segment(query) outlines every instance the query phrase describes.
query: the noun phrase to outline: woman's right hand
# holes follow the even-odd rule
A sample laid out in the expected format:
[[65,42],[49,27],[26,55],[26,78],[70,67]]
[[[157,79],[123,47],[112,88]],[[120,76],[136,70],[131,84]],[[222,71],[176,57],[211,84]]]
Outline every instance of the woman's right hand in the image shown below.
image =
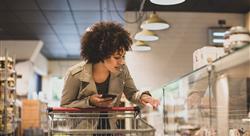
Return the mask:
[[95,94],[89,97],[91,98],[89,100],[91,105],[99,107],[111,107],[112,105],[113,99],[111,98],[102,98],[102,95],[100,94]]

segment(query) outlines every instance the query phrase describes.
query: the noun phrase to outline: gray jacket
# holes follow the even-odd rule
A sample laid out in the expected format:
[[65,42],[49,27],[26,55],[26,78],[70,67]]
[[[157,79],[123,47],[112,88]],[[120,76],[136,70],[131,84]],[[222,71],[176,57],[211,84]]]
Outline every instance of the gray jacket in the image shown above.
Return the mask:
[[[65,82],[62,94],[61,101],[61,106],[64,107],[85,108],[92,107],[89,103],[89,97],[94,94],[97,94],[97,91],[95,83],[92,76],[92,64],[86,63],[87,62],[82,62],[72,67],[68,70],[65,78]],[[113,106],[119,106],[122,93],[124,93],[127,99],[136,104],[140,104],[139,100],[142,93],[138,91],[134,84],[133,80],[130,75],[129,71],[126,65],[123,65],[120,72],[115,74],[111,73],[109,84],[109,94],[113,94],[118,96],[117,97],[113,102]],[[112,129],[113,127],[114,129],[113,123],[110,123]],[[115,121],[110,121],[113,122]]]
[[[89,103],[89,96],[94,95],[92,94],[97,94],[97,91],[95,83],[92,77],[92,64],[91,64],[84,62],[82,62],[72,67],[68,70],[66,75],[65,80],[64,86],[61,99],[61,106],[64,107],[84,108],[91,107]],[[139,100],[142,92],[139,92],[135,86],[133,80],[130,75],[129,71],[126,65],[123,65],[120,72],[115,74],[111,72],[111,75],[109,85],[109,94],[113,94],[119,96],[115,100],[113,107],[114,106],[118,106],[119,104],[122,93],[124,93],[127,99],[136,104],[140,104]]]

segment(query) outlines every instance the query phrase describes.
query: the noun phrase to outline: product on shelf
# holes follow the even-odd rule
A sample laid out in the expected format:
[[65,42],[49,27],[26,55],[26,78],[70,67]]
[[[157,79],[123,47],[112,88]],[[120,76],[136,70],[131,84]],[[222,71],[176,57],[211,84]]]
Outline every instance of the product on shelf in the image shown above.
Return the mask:
[[13,58],[9,57],[8,58],[7,67],[9,70],[13,70],[14,68],[14,64],[13,66],[14,62]]
[[212,128],[211,129],[207,128],[203,128],[199,129],[199,130],[195,132],[194,136],[216,136],[216,130]]
[[196,125],[192,125],[186,124],[187,125],[182,125],[178,126],[178,131],[177,132],[182,135],[189,135],[193,136],[194,135],[196,131],[200,129],[200,127]]
[[11,88],[15,87],[15,79],[12,77],[10,77],[7,79],[8,87]]
[[4,69],[5,67],[5,58],[0,56],[0,69]]
[[238,129],[232,128],[234,129],[230,129],[229,132],[229,136],[246,136],[246,133],[248,136],[249,132],[248,134],[247,131],[242,128]]
[[[14,62],[13,58],[9,57],[8,56],[6,61],[6,57],[1,57],[0,55],[0,69],[5,69],[6,65],[8,70],[13,70],[14,69],[14,65],[13,67],[14,64]],[[7,64],[4,63],[7,62]]]
[[250,131],[248,131],[244,133],[243,136],[250,136]]
[[188,109],[191,109],[196,107],[196,108],[200,105],[202,94],[203,96],[203,92],[199,91],[195,91],[191,92],[188,96],[186,101],[187,103]]
[[250,43],[250,36],[249,31],[245,28],[241,26],[233,26],[235,27],[231,27],[229,31],[225,34],[224,39],[225,39],[224,43],[224,47],[226,52],[231,52],[231,51],[239,48]]
[[214,107],[215,105],[215,103],[211,104],[210,103],[210,98],[212,103],[214,99],[212,100],[213,99],[208,96],[205,96],[201,98],[201,100],[200,107],[203,108],[211,108],[209,107],[213,105]]

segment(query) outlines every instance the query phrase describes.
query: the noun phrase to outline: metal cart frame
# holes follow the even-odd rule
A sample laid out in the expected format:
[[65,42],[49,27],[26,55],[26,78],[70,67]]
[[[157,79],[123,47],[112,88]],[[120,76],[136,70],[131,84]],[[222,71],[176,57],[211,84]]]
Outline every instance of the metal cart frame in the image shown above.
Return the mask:
[[[48,107],[49,123],[49,135],[52,136],[59,136],[57,135],[64,136],[72,135],[97,136],[155,136],[155,129],[144,120],[140,117],[140,109],[137,107],[122,107],[100,108],[86,108],[82,109],[76,108]],[[97,123],[103,119],[109,120],[110,128],[105,127],[97,129]],[[113,125],[110,123],[113,122]]]

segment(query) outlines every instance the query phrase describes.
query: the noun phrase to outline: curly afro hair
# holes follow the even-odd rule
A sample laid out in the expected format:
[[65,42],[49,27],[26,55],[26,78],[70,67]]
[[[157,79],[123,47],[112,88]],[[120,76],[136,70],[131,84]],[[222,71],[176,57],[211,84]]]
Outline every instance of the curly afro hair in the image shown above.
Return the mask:
[[106,59],[110,57],[116,52],[119,51],[123,50],[127,51],[131,49],[132,40],[129,33],[123,28],[121,24],[116,23],[112,22],[98,22],[87,29],[85,33],[81,39],[81,55],[84,60],[88,61],[88,63],[97,63]]

